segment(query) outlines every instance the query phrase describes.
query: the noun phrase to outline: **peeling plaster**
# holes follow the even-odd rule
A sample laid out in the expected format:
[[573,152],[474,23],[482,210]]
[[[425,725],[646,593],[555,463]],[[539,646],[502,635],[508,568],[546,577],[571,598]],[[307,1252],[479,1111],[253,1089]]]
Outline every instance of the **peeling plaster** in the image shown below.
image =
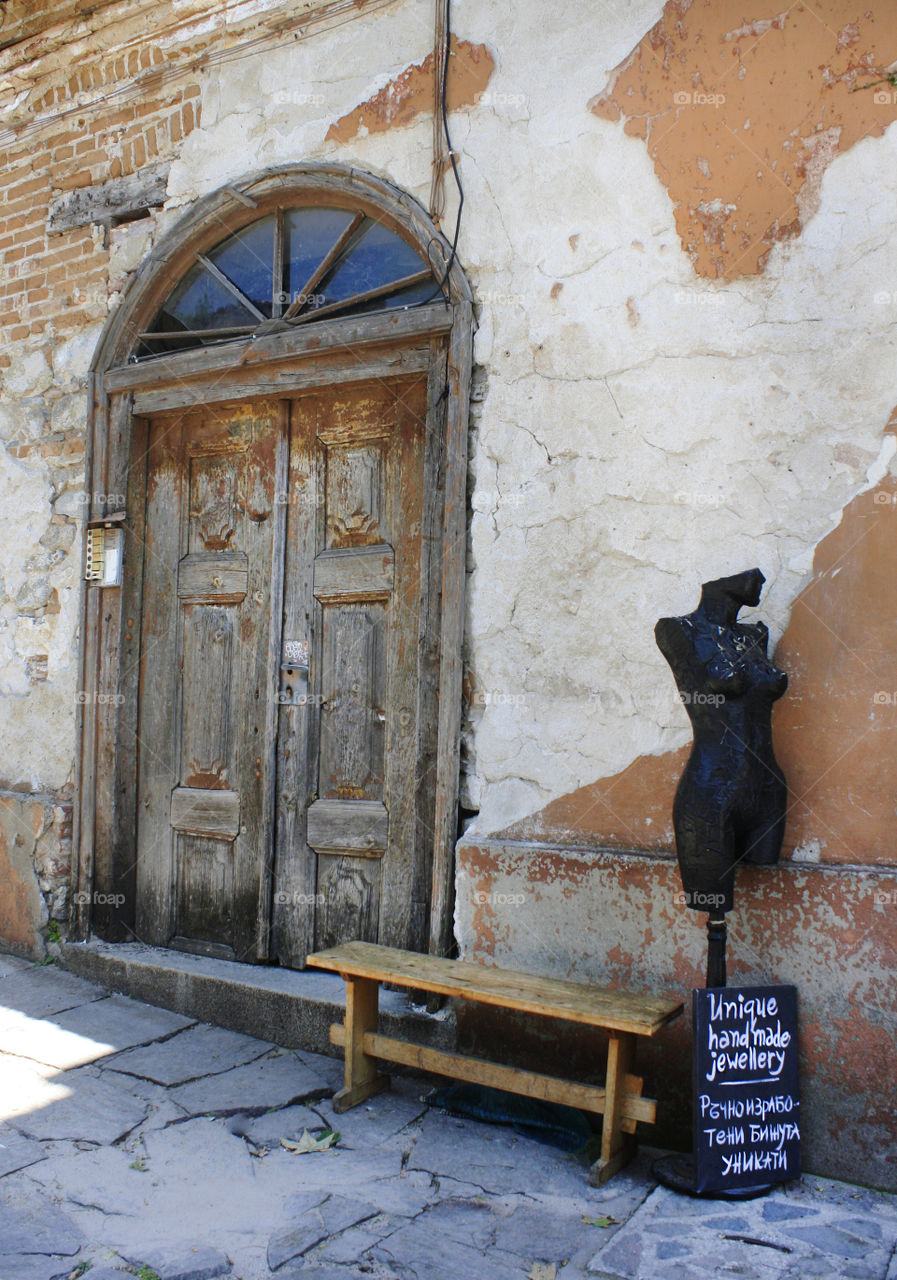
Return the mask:
[[[789,673],[789,689],[772,713],[775,751],[789,784],[788,816],[783,854],[801,862],[893,865],[897,858],[893,832],[897,786],[897,667],[894,662],[894,630],[897,617],[897,580],[892,555],[897,542],[897,478],[888,475],[879,485],[865,487],[840,515],[838,526],[816,547],[812,578],[792,605],[789,624],[775,651],[775,663]],[[672,753],[642,756],[621,772],[575,790],[499,833],[498,838],[673,852],[672,809],[674,794],[691,747],[687,744]],[[876,475],[894,454],[894,437],[889,435],[869,475]]]
[[[434,58],[432,52],[420,62],[408,67],[375,94],[331,125],[325,141],[348,142],[360,135],[368,135],[408,124],[421,113],[432,114],[434,101]],[[452,38],[447,81],[447,108],[451,111],[478,103],[494,70],[494,59],[485,45]]]
[[773,244],[795,238],[819,208],[821,177],[834,158],[862,139],[880,135],[897,116],[897,92],[891,84],[850,92],[879,78],[893,57],[893,12],[888,0],[866,0],[853,11],[840,0],[825,0],[776,12],[777,5],[756,1],[764,16],[745,22],[742,0],[669,0],[660,19],[615,71],[609,88],[589,101],[589,109],[603,120],[625,120],[624,131],[645,141],[657,173],[675,204],[678,234],[699,276],[731,279],[762,272]]

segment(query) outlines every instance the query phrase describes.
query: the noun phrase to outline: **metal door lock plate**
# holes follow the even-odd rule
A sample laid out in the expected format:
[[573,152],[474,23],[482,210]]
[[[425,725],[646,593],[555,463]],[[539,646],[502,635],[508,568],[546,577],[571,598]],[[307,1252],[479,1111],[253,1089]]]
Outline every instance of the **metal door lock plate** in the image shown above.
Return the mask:
[[308,666],[309,644],[307,640],[287,640],[283,641],[278,698],[279,705],[305,705],[308,700]]

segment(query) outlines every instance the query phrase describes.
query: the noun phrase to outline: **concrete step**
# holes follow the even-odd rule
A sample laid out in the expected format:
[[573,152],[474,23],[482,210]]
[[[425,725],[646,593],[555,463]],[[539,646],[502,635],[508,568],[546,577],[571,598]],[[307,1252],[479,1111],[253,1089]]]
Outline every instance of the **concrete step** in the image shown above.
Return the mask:
[[[172,1011],[284,1046],[342,1057],[342,1050],[329,1043],[330,1024],[343,1021],[345,1010],[345,983],[338,975],[316,970],[302,971],[209,958],[136,943],[112,944],[94,940],[86,943],[62,943],[52,949],[60,966],[111,990]],[[383,1033],[430,1047],[455,1050],[455,1015],[449,1006],[432,1015],[411,1004],[406,993],[380,989],[380,1026]]]

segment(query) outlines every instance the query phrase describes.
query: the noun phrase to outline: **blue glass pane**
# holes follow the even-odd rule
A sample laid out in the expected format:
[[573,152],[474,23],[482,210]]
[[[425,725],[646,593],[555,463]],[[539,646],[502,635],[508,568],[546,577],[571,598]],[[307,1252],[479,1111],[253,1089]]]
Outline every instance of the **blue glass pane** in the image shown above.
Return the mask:
[[354,213],[350,210],[327,208],[290,209],[284,216],[284,226],[285,290],[290,296],[284,300],[285,306],[292,302],[305,287],[315,271],[353,219]]
[[154,329],[176,329],[201,330],[240,326],[254,327],[257,322],[250,311],[242,305],[236,297],[213,277],[202,265],[198,264],[191,269],[166,302]]
[[412,247],[394,232],[379,223],[371,222],[345,258],[326,282],[323,289],[323,305],[343,300],[400,279],[426,268],[427,264]]
[[267,318],[272,316],[272,299],[274,288],[274,252],[275,220],[273,216],[268,216],[239,231],[214,249],[207,256],[255,305]]
[[[312,207],[284,211],[284,271],[282,282],[274,281],[275,216],[268,215],[226,238],[206,255],[266,318],[271,316],[275,288],[281,283],[284,308],[295,299],[356,217],[353,210]],[[153,336],[140,343],[135,353],[139,356],[172,352],[234,337],[256,328],[257,317],[200,263],[195,264],[172,291],[151,327]],[[350,301],[356,295],[387,286],[429,267],[424,258],[395,232],[367,217],[336,265],[313,291],[313,298],[300,309],[303,316],[323,306]],[[440,297],[437,278],[433,276],[423,282],[347,309],[343,314],[400,308]],[[185,337],[183,333],[196,330],[213,331],[206,339]]]
[[349,306],[343,311],[335,313],[335,316],[347,316],[355,314],[369,313],[386,309],[395,309],[423,303],[431,300],[435,303],[444,297],[438,287],[438,281],[433,278],[411,286],[392,294],[376,298],[355,306]]

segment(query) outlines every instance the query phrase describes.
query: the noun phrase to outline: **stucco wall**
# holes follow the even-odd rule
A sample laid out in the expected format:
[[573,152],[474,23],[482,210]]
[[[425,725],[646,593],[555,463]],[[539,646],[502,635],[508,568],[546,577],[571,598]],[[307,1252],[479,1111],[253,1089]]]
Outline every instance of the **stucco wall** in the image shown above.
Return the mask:
[[[455,4],[450,116],[466,197],[458,253],[477,296],[476,372],[471,437],[469,600],[463,792],[480,834],[509,828],[590,787],[606,790],[624,770],[674,779],[689,727],[651,633],[656,617],[693,608],[701,580],[759,564],[770,583],[760,611],[778,641],[811,577],[815,552],[865,490],[893,493],[897,380],[892,338],[897,302],[895,91],[891,86],[854,93],[887,57],[883,2],[817,4],[811,40],[806,12],[779,18],[775,5],[717,0],[598,8],[583,0],[553,10],[487,1]],[[225,4],[209,22],[202,3],[107,4],[105,18],[67,25],[65,0],[57,0],[52,34],[0,52],[0,90],[9,160],[2,236],[6,306],[0,406],[2,480],[16,499],[0,516],[0,783],[13,794],[63,796],[73,773],[86,370],[102,324],[153,241],[199,196],[264,165],[331,158],[381,173],[426,203],[430,188],[432,7],[417,0],[362,4]],[[91,225],[49,236],[49,203],[63,193],[151,164],[170,164],[166,207],[107,233]],[[849,712],[852,731],[871,709],[844,684],[871,664],[863,627],[851,631],[852,673],[837,663],[845,700],[830,716],[822,703],[811,735],[794,722],[792,771],[805,792],[819,758],[816,740]],[[863,768],[851,775],[850,795],[871,814],[853,861],[894,859],[888,841],[897,755],[880,749],[875,788]],[[604,841],[620,816],[609,803],[572,807],[567,836]],[[796,845],[810,856],[847,857],[828,832],[806,811]],[[888,614],[875,627],[876,678],[888,693]],[[897,727],[897,698],[871,707],[880,736]],[[621,844],[652,839],[623,815]],[[30,6],[10,0],[6,34]],[[456,199],[449,183],[445,227],[451,233]],[[816,656],[830,601],[816,615]],[[812,660],[801,668],[805,689],[816,679]],[[829,750],[825,765],[838,775],[838,751]]]

